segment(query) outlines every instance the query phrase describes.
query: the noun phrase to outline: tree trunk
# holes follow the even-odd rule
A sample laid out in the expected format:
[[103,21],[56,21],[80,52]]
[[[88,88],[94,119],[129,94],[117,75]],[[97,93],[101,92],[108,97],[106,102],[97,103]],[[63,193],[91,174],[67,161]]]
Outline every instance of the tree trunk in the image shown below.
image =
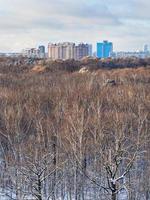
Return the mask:
[[146,200],[149,200],[150,198],[150,193],[147,189],[146,194]]
[[74,176],[74,194],[75,196],[74,195],[75,200],[78,200],[78,163],[76,162]]
[[[52,145],[54,157],[53,161],[54,169],[58,168],[57,167],[57,146],[56,148],[57,142],[57,138],[58,137],[54,136],[52,138]],[[56,169],[53,175],[52,190],[52,200],[55,200],[56,198],[56,178],[57,174]]]
[[42,200],[42,184],[40,178],[40,176],[38,176],[38,200]]
[[85,182],[85,176],[87,164],[86,155],[84,155],[84,160],[83,158],[82,164],[83,170],[81,178],[82,179],[81,182],[81,192],[82,200],[85,200],[84,194]]
[[115,192],[112,192],[112,198],[110,199],[114,200],[117,200],[117,196]]
[[116,185],[117,184],[113,183],[111,184],[112,188],[112,195],[111,199],[113,200],[117,200],[117,197],[116,190],[117,192]]

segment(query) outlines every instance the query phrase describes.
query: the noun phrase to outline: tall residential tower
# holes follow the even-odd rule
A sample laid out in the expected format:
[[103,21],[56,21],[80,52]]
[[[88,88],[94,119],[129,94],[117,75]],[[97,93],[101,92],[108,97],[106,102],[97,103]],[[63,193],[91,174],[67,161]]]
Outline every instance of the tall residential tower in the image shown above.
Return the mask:
[[104,41],[101,43],[97,43],[97,57],[100,58],[106,58],[111,57],[111,55],[113,51],[113,43],[112,42]]
[[71,59],[80,60],[84,57],[89,55],[90,54],[92,50],[92,46],[88,44],[81,43],[78,45],[74,44],[76,43],[71,43],[67,42],[65,43],[56,43],[58,44],[49,43],[48,48],[48,56],[51,60],[55,60],[59,59],[64,60]]

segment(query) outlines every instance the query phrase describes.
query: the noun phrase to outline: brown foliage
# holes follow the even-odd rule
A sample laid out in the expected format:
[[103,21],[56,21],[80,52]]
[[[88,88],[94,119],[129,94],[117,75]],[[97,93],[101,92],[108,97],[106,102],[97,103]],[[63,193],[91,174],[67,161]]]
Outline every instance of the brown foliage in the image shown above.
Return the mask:
[[[116,141],[121,140],[123,143],[123,148],[127,149],[132,154],[137,144],[137,136],[141,149],[146,151],[146,156],[142,159],[149,159],[150,151],[148,144],[150,140],[149,136],[150,104],[150,72],[149,68],[140,67],[135,69],[131,68],[106,70],[106,69],[93,70],[88,73],[80,74],[76,71],[80,68],[80,63],[73,61],[58,61],[56,62],[48,63],[43,67],[24,66],[23,68],[13,67],[9,72],[10,66],[7,70],[0,66],[0,70],[1,74],[0,79],[0,123],[1,141],[2,147],[7,146],[4,150],[8,158],[9,165],[16,165],[15,155],[9,156],[20,152],[22,158],[29,154],[34,157],[35,153],[35,149],[39,149],[40,155],[44,155],[53,143],[52,136],[56,137],[58,141],[59,153],[64,153],[66,157],[71,157],[74,153],[71,146],[76,143],[76,150],[77,156],[82,159],[85,155],[93,163],[93,156],[96,156],[99,152],[103,152],[108,159],[110,149],[115,153]],[[100,60],[89,61],[83,60],[81,66],[89,64],[87,62],[92,66],[94,61],[98,67]],[[98,162],[94,167],[100,171],[102,164],[102,160],[98,159]],[[107,80],[114,80],[116,85],[107,84]],[[31,71],[41,72],[45,73],[31,73]],[[148,169],[144,172],[148,175]],[[128,155],[129,159],[132,156]]]

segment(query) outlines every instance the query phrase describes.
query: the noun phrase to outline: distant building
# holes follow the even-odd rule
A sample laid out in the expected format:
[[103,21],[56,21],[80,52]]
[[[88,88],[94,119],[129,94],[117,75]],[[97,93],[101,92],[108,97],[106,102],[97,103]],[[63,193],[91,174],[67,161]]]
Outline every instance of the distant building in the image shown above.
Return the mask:
[[88,54],[89,56],[93,56],[93,49],[92,44],[88,44]]
[[39,54],[38,57],[41,58],[45,58],[46,54],[45,56],[45,46],[41,45],[43,46],[39,46],[38,49],[39,50],[38,53]]
[[143,50],[137,51],[130,51],[124,52],[126,51],[114,52],[112,53],[112,57],[115,58],[135,58],[133,57],[138,58],[142,58],[142,59],[150,57],[150,53],[149,48],[147,44],[145,44]]
[[8,55],[5,53],[0,53],[0,57],[6,57]]
[[75,52],[74,59],[76,60],[80,60],[84,57],[89,56],[89,45],[88,44],[80,43],[79,45],[75,46]]
[[145,53],[149,52],[149,49],[147,44],[145,44],[144,47],[144,51]]
[[97,57],[100,58],[106,58],[111,57],[111,55],[113,51],[113,43],[112,42],[104,41],[101,43],[97,43]]
[[89,56],[89,53],[91,53],[91,47],[92,49],[91,45],[82,43],[78,45],[74,44],[76,43],[64,42],[66,43],[56,43],[58,44],[49,43],[48,48],[48,58],[52,59],[50,60],[55,60],[59,59],[64,60],[70,59],[81,60],[83,57],[88,56]]
[[113,58],[131,58],[132,57],[141,58],[145,59],[144,58],[150,57],[150,52],[139,51],[133,52],[126,52],[123,51],[119,52],[114,52],[113,54]]
[[93,52],[92,56],[95,58],[97,57],[97,52],[95,52],[97,51]]
[[10,57],[14,58],[15,57],[19,57],[23,55],[20,53],[0,53],[0,57]]
[[28,49],[24,49],[22,52],[22,54],[24,57],[33,58],[38,58],[39,54],[39,50],[35,48],[26,48]]
[[45,58],[46,54],[45,53],[45,46],[39,46],[37,50],[37,48],[29,48],[25,49],[22,51],[22,55],[29,58]]
[[75,44],[73,43],[59,43],[57,44],[49,43],[48,48],[48,57],[53,60],[61,59],[63,60],[67,59],[72,58],[74,57],[73,52],[74,54],[73,49],[73,48]]

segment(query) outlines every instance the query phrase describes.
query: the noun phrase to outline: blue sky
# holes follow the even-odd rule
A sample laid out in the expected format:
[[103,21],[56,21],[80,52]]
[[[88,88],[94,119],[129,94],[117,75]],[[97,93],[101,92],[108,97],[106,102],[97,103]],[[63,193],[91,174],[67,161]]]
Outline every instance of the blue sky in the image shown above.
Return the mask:
[[0,0],[0,52],[17,51],[21,51],[21,49],[29,47],[35,47],[41,44],[47,45],[50,42],[60,42],[64,41],[77,42],[85,42],[92,43],[94,46],[98,41],[107,40],[114,42],[114,48],[116,51],[123,50],[137,50],[142,49],[144,44],[150,44],[150,0],[82,0],[10,0]]

